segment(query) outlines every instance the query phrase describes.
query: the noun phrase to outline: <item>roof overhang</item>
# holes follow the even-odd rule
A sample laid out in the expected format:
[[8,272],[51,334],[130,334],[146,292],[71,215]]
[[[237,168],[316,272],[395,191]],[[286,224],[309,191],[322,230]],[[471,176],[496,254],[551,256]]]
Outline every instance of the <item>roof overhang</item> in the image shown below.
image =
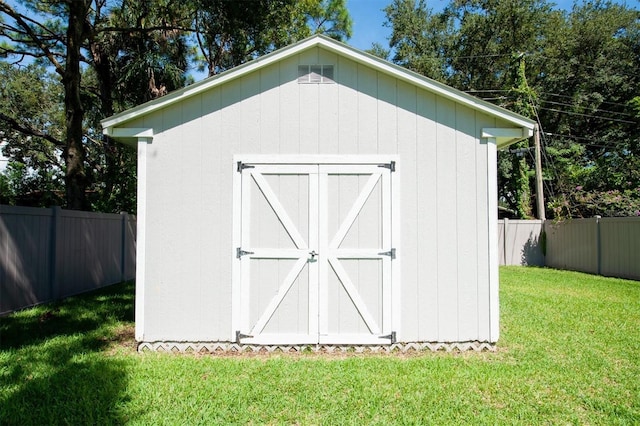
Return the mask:
[[126,123],[158,110],[162,109],[235,79],[240,78],[257,70],[314,47],[320,47],[357,62],[366,65],[375,70],[419,87],[438,95],[505,121],[511,127],[520,129],[522,136],[499,136],[498,146],[503,147],[522,139],[531,136],[535,124],[532,120],[431,79],[322,35],[315,35],[311,37],[246,63],[242,65],[170,93],[164,96],[107,118],[101,121],[105,134],[109,135],[118,140],[126,141],[132,138],[127,131],[123,134],[118,133]]
[[482,128],[482,138],[488,138],[495,139],[498,150],[504,148],[514,143],[533,136],[533,129],[523,128]]

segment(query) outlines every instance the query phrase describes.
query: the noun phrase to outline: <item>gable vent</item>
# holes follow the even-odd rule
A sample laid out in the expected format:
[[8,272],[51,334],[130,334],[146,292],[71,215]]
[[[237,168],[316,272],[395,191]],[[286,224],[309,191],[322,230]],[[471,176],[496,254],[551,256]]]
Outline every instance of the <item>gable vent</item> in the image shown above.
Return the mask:
[[334,65],[298,65],[298,83],[305,84],[335,83],[334,78]]

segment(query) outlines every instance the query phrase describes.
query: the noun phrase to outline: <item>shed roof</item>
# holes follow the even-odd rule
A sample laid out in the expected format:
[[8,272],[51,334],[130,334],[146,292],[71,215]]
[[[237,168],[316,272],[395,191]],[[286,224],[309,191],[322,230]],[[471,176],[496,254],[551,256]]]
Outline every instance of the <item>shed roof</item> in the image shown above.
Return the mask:
[[280,49],[261,57],[158,98],[109,117],[101,121],[104,133],[116,139],[126,140],[132,138],[153,136],[151,129],[128,129],[126,123],[204,92],[212,88],[243,76],[311,48],[320,47],[378,71],[469,107],[505,121],[515,127],[515,131],[492,134],[497,140],[500,148],[532,135],[535,122],[521,115],[480,99],[439,82],[337,41],[323,35],[315,35],[299,42]]

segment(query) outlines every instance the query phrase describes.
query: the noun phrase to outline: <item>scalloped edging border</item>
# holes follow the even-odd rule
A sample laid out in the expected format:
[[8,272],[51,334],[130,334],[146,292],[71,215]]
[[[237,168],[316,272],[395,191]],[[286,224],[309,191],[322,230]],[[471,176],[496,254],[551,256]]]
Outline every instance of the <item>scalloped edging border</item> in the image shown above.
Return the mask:
[[155,342],[140,342],[138,346],[138,352],[152,351],[157,352],[214,354],[219,353],[300,353],[304,352],[325,353],[391,353],[395,352],[404,353],[427,351],[463,352],[468,351],[496,351],[495,343],[473,341],[463,342],[419,342],[397,343],[388,345],[264,345],[237,344],[230,342],[188,342],[166,341],[157,341]]

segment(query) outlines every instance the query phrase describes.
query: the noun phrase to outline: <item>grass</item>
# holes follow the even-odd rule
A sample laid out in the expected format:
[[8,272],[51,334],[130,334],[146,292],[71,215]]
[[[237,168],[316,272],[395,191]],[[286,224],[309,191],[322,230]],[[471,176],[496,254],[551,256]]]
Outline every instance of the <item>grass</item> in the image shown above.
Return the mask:
[[297,354],[215,356],[136,353],[132,337],[133,287],[130,282],[56,304],[37,307],[0,319],[0,424],[390,424],[640,424],[640,283],[548,269],[508,267],[501,269],[502,334],[497,353],[433,353],[377,355],[331,355]]

